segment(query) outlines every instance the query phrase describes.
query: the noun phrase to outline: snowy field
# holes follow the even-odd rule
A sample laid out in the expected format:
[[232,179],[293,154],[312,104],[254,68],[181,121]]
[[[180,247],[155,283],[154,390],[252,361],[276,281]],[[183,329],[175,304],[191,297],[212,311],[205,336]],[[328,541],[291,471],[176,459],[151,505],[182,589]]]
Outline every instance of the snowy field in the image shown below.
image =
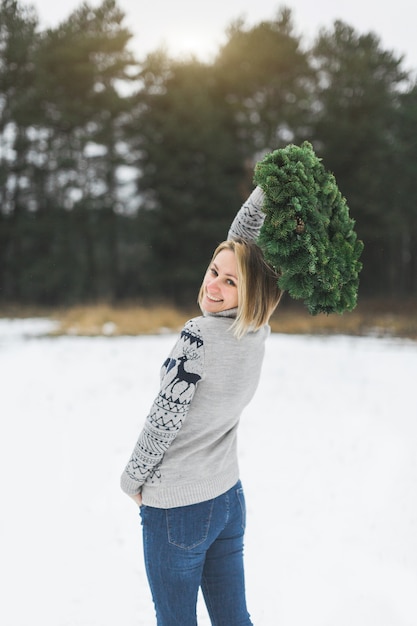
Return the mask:
[[[261,384],[256,397],[243,415],[240,433],[241,471],[248,507],[246,562],[248,603],[255,626],[417,626],[417,343],[390,339],[272,335],[268,343]],[[5,626],[154,626],[155,622],[142,560],[139,516],[135,504],[119,490],[119,478],[156,392],[160,366],[174,342],[174,335],[130,338],[38,338],[49,326],[43,320],[0,321],[0,442],[1,476],[0,555],[2,582],[0,623]],[[249,445],[260,451],[258,467],[249,465]],[[199,603],[199,626],[210,625],[203,605]]]

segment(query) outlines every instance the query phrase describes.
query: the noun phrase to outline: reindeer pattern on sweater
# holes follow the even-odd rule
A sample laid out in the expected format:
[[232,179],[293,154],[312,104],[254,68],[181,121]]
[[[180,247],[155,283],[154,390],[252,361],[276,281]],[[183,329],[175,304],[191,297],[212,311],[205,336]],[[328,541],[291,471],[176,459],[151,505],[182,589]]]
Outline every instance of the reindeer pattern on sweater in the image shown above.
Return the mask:
[[159,467],[165,453],[177,435],[187,414],[189,406],[194,395],[196,386],[202,376],[204,365],[204,353],[203,340],[198,327],[194,320],[190,320],[184,327],[178,340],[169,356],[164,363],[161,369],[160,391],[151,408],[142,431],[126,468],[127,476],[141,484],[146,480],[153,484],[161,478]]

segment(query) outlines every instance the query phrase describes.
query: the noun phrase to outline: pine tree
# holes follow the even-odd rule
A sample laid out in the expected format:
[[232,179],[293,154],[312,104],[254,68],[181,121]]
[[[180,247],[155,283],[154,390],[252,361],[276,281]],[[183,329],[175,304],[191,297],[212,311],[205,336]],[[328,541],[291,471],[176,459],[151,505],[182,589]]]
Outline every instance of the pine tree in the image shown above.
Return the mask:
[[325,169],[320,159],[316,156],[310,143],[305,142],[299,147],[292,144],[268,154],[255,167],[254,182],[266,192],[263,208],[267,215],[257,243],[263,248],[266,260],[281,274],[278,283],[281,289],[288,292],[291,297],[303,300],[312,316],[318,313],[342,313],[356,306],[360,271],[362,266],[359,259],[364,244],[357,239],[354,229],[355,221],[350,218],[348,206],[337,185],[334,176]]

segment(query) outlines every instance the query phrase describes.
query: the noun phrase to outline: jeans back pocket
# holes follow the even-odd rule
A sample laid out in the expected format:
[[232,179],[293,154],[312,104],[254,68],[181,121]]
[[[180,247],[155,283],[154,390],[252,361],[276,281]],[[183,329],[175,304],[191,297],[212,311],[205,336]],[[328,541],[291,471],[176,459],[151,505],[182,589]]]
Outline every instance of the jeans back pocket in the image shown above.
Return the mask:
[[166,510],[166,515],[168,539],[169,543],[183,549],[192,549],[206,541],[209,531],[213,511],[214,499],[200,503]]

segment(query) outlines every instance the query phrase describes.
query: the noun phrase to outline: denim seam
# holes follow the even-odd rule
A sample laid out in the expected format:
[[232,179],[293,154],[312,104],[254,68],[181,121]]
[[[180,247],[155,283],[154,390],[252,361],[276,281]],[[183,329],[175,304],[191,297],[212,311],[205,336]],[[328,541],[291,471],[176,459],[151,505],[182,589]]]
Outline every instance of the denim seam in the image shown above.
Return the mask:
[[237,498],[239,503],[242,515],[242,519],[241,524],[242,529],[245,530],[246,524],[246,508],[243,501],[242,500],[243,492],[243,488],[240,488],[236,490],[236,492]]

